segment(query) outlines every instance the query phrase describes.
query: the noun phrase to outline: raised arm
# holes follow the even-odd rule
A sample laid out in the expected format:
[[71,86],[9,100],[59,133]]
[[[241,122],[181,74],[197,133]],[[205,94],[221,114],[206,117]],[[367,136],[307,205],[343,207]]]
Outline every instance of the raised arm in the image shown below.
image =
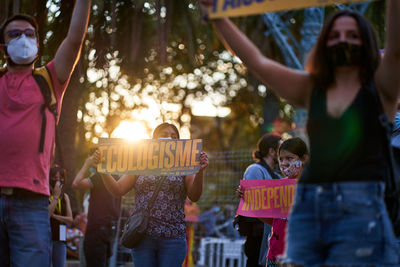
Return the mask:
[[393,122],[397,107],[397,101],[399,96],[400,86],[400,26],[400,0],[387,0],[386,23],[386,31],[385,54],[379,67],[376,74],[376,82],[385,111],[389,117]]
[[[117,182],[111,175],[107,174],[101,174],[103,182],[108,191],[114,196],[119,197],[124,195],[132,189],[136,181],[137,177],[136,175],[123,175]],[[99,149],[98,151],[97,149],[93,155],[94,160],[94,164],[98,164],[101,162]]]
[[92,187],[92,185],[88,179],[86,178],[86,174],[87,172],[90,168],[95,166],[94,159],[94,155],[92,155],[86,159],[84,164],[75,177],[72,184],[72,188],[77,189],[88,189]]
[[103,182],[108,191],[115,197],[119,197],[124,195],[132,189],[136,181],[137,177],[136,175],[123,175],[117,182],[111,175],[107,174],[102,174],[101,177],[102,175]]
[[191,201],[195,202],[199,200],[201,196],[202,192],[203,182],[203,174],[204,170],[208,165],[208,156],[205,152],[201,152],[200,157],[200,168],[199,172],[194,175],[189,175],[185,176],[185,190],[186,188],[187,195]]
[[[285,99],[291,104],[301,107],[307,108],[312,85],[311,79],[309,74],[305,72],[289,68],[264,56],[260,51],[247,37],[244,33],[240,31],[232,21],[227,18],[211,20],[221,40],[224,44],[226,48],[239,57],[251,72],[258,77],[258,79],[266,85],[279,96]],[[202,8],[203,12],[207,12],[205,7],[212,6],[213,0],[199,0]]]
[[87,29],[91,0],[76,0],[68,32],[66,37],[63,41],[56,53],[54,61],[55,69],[58,79],[61,84],[65,82],[69,77],[73,70],[79,58],[81,48]]

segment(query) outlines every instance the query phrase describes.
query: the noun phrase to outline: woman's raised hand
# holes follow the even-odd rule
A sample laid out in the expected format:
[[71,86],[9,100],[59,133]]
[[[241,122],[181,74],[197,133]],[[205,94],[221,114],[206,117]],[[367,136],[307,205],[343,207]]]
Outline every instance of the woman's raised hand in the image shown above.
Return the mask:
[[100,162],[101,164],[100,159],[100,153],[98,149],[96,149],[96,150],[92,155],[92,156],[88,158],[93,164],[94,165],[98,165]]
[[208,157],[207,153],[205,152],[201,152],[200,155],[200,170],[204,170],[208,165],[209,164]]
[[62,183],[61,185],[60,181],[57,180],[54,186],[52,193],[53,197],[57,199],[60,198],[62,191]]

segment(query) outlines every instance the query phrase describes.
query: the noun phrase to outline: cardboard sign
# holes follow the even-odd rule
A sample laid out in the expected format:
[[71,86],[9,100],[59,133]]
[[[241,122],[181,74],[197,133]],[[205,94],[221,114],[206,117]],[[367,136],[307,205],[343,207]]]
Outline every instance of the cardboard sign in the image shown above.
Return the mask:
[[299,9],[320,6],[336,4],[346,4],[354,2],[364,2],[368,0],[214,0],[214,4],[209,14],[210,18],[232,17],[237,16],[251,15],[269,12],[274,12],[286,10]]
[[200,168],[200,164],[199,159],[202,148],[202,139],[196,139],[175,140],[167,139],[148,139],[135,142],[128,142],[123,139],[111,138],[101,138],[99,141],[99,148],[101,160],[97,167],[97,171],[101,173],[148,175],[187,175],[197,173]]
[[240,184],[244,191],[244,196],[240,201],[237,214],[249,217],[264,218],[287,218],[291,207],[295,199],[296,183],[296,179],[271,179],[267,180],[241,180]]
[[59,225],[59,240],[62,241],[66,241],[66,225]]

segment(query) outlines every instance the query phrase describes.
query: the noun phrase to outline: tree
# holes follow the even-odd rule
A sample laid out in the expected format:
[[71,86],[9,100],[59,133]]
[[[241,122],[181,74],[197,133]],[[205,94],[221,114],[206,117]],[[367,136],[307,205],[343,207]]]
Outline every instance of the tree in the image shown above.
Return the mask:
[[[58,131],[61,142],[62,156],[68,171],[68,184],[72,181],[77,169],[86,157],[93,140],[105,133],[109,136],[121,120],[132,118],[132,112],[149,106],[145,99],[151,99],[158,112],[159,121],[175,121],[182,127],[190,127],[192,120],[200,121],[192,113],[192,102],[210,100],[214,106],[225,106],[231,108],[231,113],[227,118],[215,117],[207,120],[207,131],[192,134],[207,140],[205,148],[209,150],[222,150],[252,148],[261,133],[267,131],[263,125],[267,114],[273,117],[280,113],[290,116],[290,107],[275,96],[253,76],[249,74],[241,62],[227,53],[211,27],[202,23],[196,0],[94,0],[87,35],[80,60],[72,76],[64,99]],[[37,19],[40,26],[39,32],[40,50],[38,65],[44,64],[54,57],[57,48],[66,35],[73,6],[73,1],[10,0],[1,2],[0,18],[5,18],[17,10],[34,15]],[[265,55],[284,63],[282,52],[272,36],[265,36],[264,32],[268,30],[261,16],[251,16],[233,19],[239,26],[261,50]],[[383,17],[384,3],[380,0],[372,3],[366,14],[375,23],[382,38],[384,30]],[[293,19],[288,19],[293,36],[300,41],[303,13],[299,11]],[[147,124],[149,129],[154,125]]]

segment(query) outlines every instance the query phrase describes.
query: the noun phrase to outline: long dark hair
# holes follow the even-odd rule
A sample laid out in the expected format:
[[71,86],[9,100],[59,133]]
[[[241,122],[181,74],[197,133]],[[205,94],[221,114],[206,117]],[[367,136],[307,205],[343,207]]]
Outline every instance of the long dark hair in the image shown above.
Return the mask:
[[294,137],[286,140],[283,142],[281,144],[278,149],[278,155],[280,154],[281,150],[283,150],[287,151],[296,155],[301,159],[304,155],[309,155],[309,152],[306,144],[302,139],[298,137]]
[[66,169],[57,164],[54,165],[54,166],[50,168],[50,178],[54,176],[59,172],[62,178],[65,179],[66,179]]
[[358,25],[362,42],[362,46],[360,68],[360,77],[363,85],[368,84],[373,76],[378,67],[380,60],[380,53],[378,47],[376,34],[370,22],[357,12],[349,10],[341,10],[331,15],[326,21],[321,31],[316,44],[310,54],[306,64],[306,69],[313,77],[316,86],[323,88],[326,88],[334,82],[334,75],[335,75],[333,67],[329,62],[328,57],[327,40],[334,23],[339,17],[346,16],[354,18]]
[[253,151],[253,159],[256,160],[261,160],[268,155],[269,151],[271,148],[276,151],[279,145],[279,143],[281,139],[281,137],[275,134],[271,133],[267,133],[262,136],[258,141],[257,145],[257,149]]
[[179,132],[176,126],[172,124],[168,123],[163,123],[159,125],[155,128],[155,129],[153,133],[153,139],[159,138],[158,137],[158,136],[161,130],[166,129],[164,128],[170,127],[174,130],[178,137],[179,140]]

